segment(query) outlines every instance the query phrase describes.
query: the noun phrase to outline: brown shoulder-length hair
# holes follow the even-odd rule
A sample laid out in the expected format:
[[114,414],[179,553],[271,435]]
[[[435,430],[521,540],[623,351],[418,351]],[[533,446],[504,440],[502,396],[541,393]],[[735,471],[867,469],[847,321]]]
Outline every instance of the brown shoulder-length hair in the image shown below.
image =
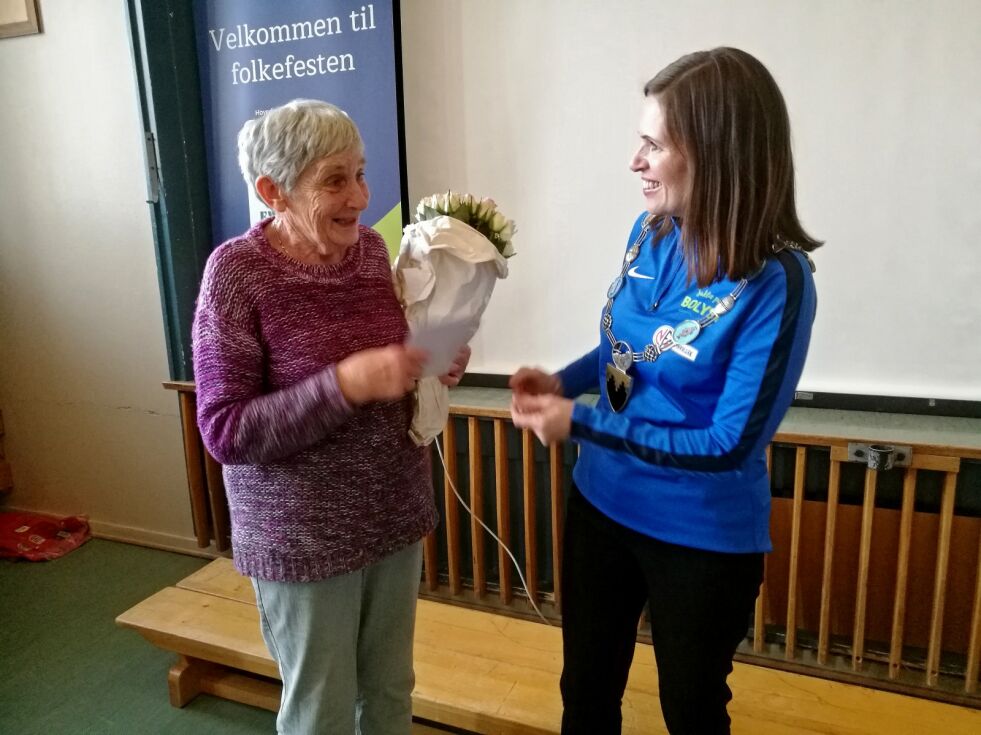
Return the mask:
[[[657,98],[664,112],[668,135],[685,156],[690,172],[690,188],[681,221],[681,243],[690,274],[703,288],[723,275],[735,280],[753,273],[781,241],[792,241],[808,252],[823,244],[806,234],[796,213],[795,186],[789,118],[781,92],[768,70],[754,56],[737,49],[724,47],[685,55],[665,68],[644,86],[644,95]],[[665,232],[672,226],[668,219],[661,224]]]

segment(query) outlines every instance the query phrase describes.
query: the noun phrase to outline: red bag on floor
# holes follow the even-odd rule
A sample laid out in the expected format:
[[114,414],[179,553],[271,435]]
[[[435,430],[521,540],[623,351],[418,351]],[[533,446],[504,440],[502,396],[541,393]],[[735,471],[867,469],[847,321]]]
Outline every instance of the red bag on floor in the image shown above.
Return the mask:
[[59,519],[30,513],[14,512],[0,513],[0,558],[19,558],[31,561],[41,561],[55,559],[77,548],[90,538],[90,529],[85,516],[76,516]]

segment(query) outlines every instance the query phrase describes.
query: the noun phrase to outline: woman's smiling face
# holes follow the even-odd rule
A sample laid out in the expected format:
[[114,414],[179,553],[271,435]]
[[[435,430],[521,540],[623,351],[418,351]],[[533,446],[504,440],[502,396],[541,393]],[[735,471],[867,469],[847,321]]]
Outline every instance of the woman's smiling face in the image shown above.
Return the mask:
[[291,227],[308,240],[342,252],[359,241],[359,216],[367,206],[370,197],[364,174],[364,159],[360,150],[349,150],[313,161],[300,175],[293,190],[287,194],[288,206],[288,217]]
[[642,142],[630,163],[630,169],[640,174],[647,211],[654,215],[667,216],[683,216],[690,189],[690,174],[687,161],[683,153],[668,135],[662,106],[656,97],[650,96],[645,99],[641,115],[638,132]]

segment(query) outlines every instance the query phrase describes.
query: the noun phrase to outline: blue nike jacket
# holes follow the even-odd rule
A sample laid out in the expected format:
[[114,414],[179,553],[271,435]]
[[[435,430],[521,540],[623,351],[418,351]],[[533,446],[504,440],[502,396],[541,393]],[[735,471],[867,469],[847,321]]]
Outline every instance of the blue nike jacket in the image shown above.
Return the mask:
[[[703,329],[689,345],[663,353],[656,361],[634,363],[632,393],[624,411],[614,414],[606,398],[606,365],[611,362],[611,346],[601,329],[599,346],[558,373],[567,398],[603,385],[596,408],[577,403],[573,409],[571,438],[582,445],[573,478],[585,497],[605,515],[636,531],[667,542],[707,550],[738,553],[771,551],[769,535],[770,489],[764,452],[790,405],[805,361],[816,305],[816,292],[810,268],[802,253],[785,250],[769,258],[760,274],[750,280],[731,311]],[[612,333],[640,353],[658,330],[701,317],[735,288],[737,283],[723,278],[703,289],[689,282],[676,228],[655,244],[653,232],[647,236],[612,307]],[[646,213],[636,220],[627,246],[632,245],[640,234]]]

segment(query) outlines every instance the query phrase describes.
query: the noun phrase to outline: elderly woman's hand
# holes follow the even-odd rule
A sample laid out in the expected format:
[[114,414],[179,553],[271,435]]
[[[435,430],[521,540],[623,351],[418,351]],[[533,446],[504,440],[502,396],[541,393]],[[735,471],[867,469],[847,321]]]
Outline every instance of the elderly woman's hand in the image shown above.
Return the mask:
[[549,444],[566,439],[571,431],[571,418],[574,404],[572,400],[549,394],[534,395],[514,393],[512,397],[511,413],[515,427],[532,430],[543,444]]
[[464,345],[458,353],[449,371],[445,374],[439,377],[440,382],[444,385],[451,387],[458,385],[465,371],[471,356],[471,349],[469,345]]
[[398,399],[413,389],[429,356],[424,351],[400,345],[390,345],[385,347],[364,350],[353,354],[338,363],[336,371],[340,389],[346,400],[354,406],[369,402]]

